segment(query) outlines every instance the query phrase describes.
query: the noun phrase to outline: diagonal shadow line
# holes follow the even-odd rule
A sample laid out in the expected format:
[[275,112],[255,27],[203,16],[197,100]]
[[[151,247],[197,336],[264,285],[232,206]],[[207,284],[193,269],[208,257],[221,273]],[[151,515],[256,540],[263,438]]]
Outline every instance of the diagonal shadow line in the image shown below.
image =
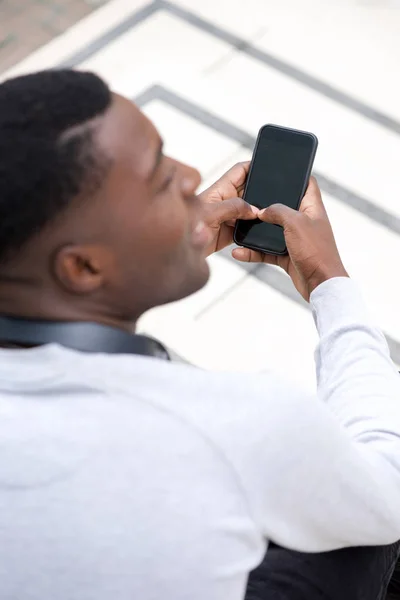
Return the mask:
[[218,26],[190,11],[166,0],[160,0],[160,7],[168,11],[175,16],[228,44],[252,58],[276,70],[345,107],[362,115],[366,118],[399,135],[400,135],[400,122],[363,102],[298,68],[260,49],[238,36]]
[[119,24],[98,37],[92,42],[80,50],[74,53],[64,60],[57,64],[57,68],[73,68],[84,62],[103,49],[109,44],[127,32],[152,16],[161,8],[159,0],[155,0],[136,11]]
[[[250,276],[255,278],[264,283],[287,298],[299,305],[306,310],[310,310],[309,306],[296,290],[289,277],[276,268],[268,265],[256,265],[253,269],[249,269],[246,263],[245,268]],[[398,365],[400,365],[400,342],[385,332],[385,337],[387,341],[392,359]],[[232,257],[229,248],[219,253],[223,258],[241,267],[243,265]]]
[[[255,137],[227,121],[192,102],[182,97],[162,86],[155,84],[134,99],[140,107],[154,99],[161,100],[190,117],[215,130],[252,151],[255,144]],[[319,172],[314,173],[322,190],[348,206],[356,210],[365,216],[385,227],[396,234],[400,234],[400,218],[380,207],[370,200],[342,186]]]
[[[205,125],[218,131],[229,138],[252,150],[254,146],[255,140],[251,135],[214,115],[161,86],[156,84],[146,89],[134,99],[136,104],[142,107],[153,100],[160,100],[168,104],[192,118],[199,121]],[[290,279],[282,272],[268,265],[256,265],[235,261],[228,248],[219,253],[223,258],[233,262],[251,276],[256,278],[309,311],[309,306],[301,297],[295,289]],[[377,211],[382,211],[379,207],[369,201],[355,195],[322,175],[318,175],[319,182],[326,186],[328,192],[360,211],[360,200]],[[385,334],[393,361],[400,366],[400,342],[388,334]],[[382,223],[376,216],[368,215]],[[390,215],[391,220],[396,218]],[[400,223],[399,228],[396,232],[400,232]]]
[[213,36],[261,63],[270,67],[322,95],[378,124],[396,134],[400,135],[400,122],[386,114],[351,96],[337,89],[329,84],[253,45],[244,39],[216,25],[192,12],[166,0],[154,0],[142,8],[136,11],[115,27],[110,29],[83,48],[58,64],[56,68],[68,68],[75,67],[87,60],[100,51],[117,38],[155,14],[158,10],[164,10],[187,23],[208,34]]

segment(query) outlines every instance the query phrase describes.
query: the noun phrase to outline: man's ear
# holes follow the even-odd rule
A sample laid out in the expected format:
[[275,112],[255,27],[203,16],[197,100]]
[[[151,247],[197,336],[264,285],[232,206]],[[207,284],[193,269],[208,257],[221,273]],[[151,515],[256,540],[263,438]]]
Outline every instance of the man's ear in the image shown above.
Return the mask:
[[106,249],[96,246],[85,246],[71,245],[60,248],[55,254],[53,258],[52,271],[53,275],[59,284],[68,292],[82,295],[91,294],[97,291],[104,285],[107,266],[110,262],[110,258]]

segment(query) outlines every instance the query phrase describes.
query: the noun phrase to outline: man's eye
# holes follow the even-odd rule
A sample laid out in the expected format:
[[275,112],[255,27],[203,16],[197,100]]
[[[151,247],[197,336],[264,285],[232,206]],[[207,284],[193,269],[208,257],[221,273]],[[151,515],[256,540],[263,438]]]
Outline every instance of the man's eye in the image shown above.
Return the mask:
[[166,179],[163,183],[159,190],[161,192],[167,190],[173,181],[173,180],[175,176],[176,168],[174,167],[169,174]]

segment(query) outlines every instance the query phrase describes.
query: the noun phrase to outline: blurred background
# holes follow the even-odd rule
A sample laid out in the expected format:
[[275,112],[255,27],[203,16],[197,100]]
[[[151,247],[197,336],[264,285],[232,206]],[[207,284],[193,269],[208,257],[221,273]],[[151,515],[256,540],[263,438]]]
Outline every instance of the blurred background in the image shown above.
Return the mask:
[[[0,79],[49,67],[71,67],[96,71],[117,91],[135,100],[154,121],[165,139],[168,153],[199,168],[206,186],[236,162],[250,157],[259,126],[269,122],[314,132],[320,141],[315,168],[345,265],[362,289],[372,313],[385,332],[395,363],[400,364],[400,0],[151,0],[0,0]],[[271,267],[235,264],[228,251],[210,258],[211,278],[205,289],[186,300],[148,312],[139,322],[139,329],[159,338],[184,358],[203,368],[257,372],[276,369],[312,389],[315,385],[313,358],[316,336],[309,308],[302,302],[285,273]]]
[[0,0],[0,72],[15,64],[37,49],[65,31],[90,13],[96,8],[106,3],[107,0]]

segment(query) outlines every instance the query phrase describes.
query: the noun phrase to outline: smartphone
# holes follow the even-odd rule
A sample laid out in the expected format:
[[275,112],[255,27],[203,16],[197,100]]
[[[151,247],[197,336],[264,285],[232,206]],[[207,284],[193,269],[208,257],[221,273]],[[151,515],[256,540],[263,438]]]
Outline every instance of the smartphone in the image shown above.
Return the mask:
[[[243,197],[247,202],[261,209],[276,203],[284,204],[294,209],[298,210],[308,185],[318,145],[317,137],[312,133],[294,130],[274,125],[265,125],[260,130],[253,155]],[[265,223],[257,219],[252,221],[238,220],[234,232],[234,241],[237,245],[275,255],[285,255],[287,251],[283,228],[278,225]]]

